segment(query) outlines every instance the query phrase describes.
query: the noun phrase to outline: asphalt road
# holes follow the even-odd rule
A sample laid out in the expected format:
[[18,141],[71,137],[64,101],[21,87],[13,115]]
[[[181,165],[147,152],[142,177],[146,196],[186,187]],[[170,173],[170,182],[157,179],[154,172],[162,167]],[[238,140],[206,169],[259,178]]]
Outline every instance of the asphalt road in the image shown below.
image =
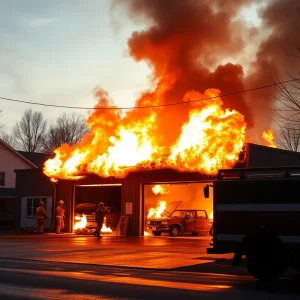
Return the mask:
[[293,279],[284,278],[273,284],[260,284],[248,276],[225,275],[212,273],[196,273],[161,270],[151,270],[80,264],[60,263],[14,260],[2,260],[0,271],[0,295],[1,299],[103,299],[186,299],[223,299],[275,299],[300,299],[300,284]]
[[[91,237],[81,237],[74,238],[42,236],[44,237],[11,238],[0,238],[0,299],[132,299],[183,299],[187,297],[191,299],[248,299],[300,299],[300,280],[292,271],[275,283],[263,284],[258,282],[248,275],[244,268],[233,268],[224,260],[217,262],[205,254],[205,250],[209,242],[207,238],[189,239],[149,238],[130,238],[108,237],[98,241]],[[167,261],[163,268],[153,268],[150,261],[148,265],[140,258],[146,256],[145,262],[150,259],[161,261]],[[177,257],[178,263],[174,268],[171,254]],[[189,263],[193,256],[193,264]],[[133,264],[132,266],[119,266]],[[168,260],[171,262],[168,268]]]

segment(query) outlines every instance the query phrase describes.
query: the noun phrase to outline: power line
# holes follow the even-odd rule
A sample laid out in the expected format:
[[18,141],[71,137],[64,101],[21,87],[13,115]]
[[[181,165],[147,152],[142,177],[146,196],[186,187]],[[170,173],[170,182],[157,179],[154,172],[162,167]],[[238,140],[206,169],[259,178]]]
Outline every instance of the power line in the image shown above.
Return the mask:
[[229,93],[225,94],[221,94],[218,96],[214,96],[201,99],[185,101],[183,101],[172,103],[144,106],[122,107],[82,107],[70,106],[58,105],[42,103],[32,102],[28,101],[9,98],[4,97],[0,97],[1,100],[3,100],[15,102],[28,104],[42,106],[60,108],[74,109],[91,110],[95,109],[112,110],[124,110],[137,109],[156,108],[161,107],[174,106],[183,104],[187,104],[201,101],[208,100],[230,96],[245,93],[252,91],[263,89],[280,85],[291,82],[300,80],[300,77],[289,80],[279,82],[267,85],[257,87],[239,91]]

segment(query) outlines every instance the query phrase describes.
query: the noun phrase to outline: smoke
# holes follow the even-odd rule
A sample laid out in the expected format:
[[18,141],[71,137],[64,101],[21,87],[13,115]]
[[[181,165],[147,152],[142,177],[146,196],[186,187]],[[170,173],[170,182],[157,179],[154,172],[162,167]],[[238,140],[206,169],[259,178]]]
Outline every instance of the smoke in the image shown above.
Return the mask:
[[[198,91],[202,93],[209,88],[217,88],[224,94],[272,83],[272,77],[276,71],[285,73],[292,65],[288,60],[283,47],[294,31],[291,20],[297,20],[297,0],[273,1],[256,1],[238,0],[234,1],[214,0],[174,0],[170,1],[152,0],[113,0],[111,9],[124,8],[132,21],[143,25],[144,29],[139,31],[134,31],[128,41],[128,49],[130,56],[138,62],[143,61],[147,62],[152,71],[152,78],[156,85],[155,91],[143,93],[137,101],[137,106],[175,103],[182,101],[186,93],[190,91]],[[272,121],[272,113],[270,109],[274,103],[276,89],[272,88],[258,91],[230,96],[222,98],[224,107],[237,110],[244,115],[249,128],[264,130],[270,126]],[[168,143],[172,143],[178,137],[181,125],[188,118],[189,104],[160,108],[157,124],[161,135],[168,138]],[[261,21],[261,28],[250,26],[243,18],[239,17],[241,10],[249,8],[250,4],[260,5],[259,14]],[[141,110],[130,113],[142,118],[148,111]],[[253,47],[250,57],[246,53]]]

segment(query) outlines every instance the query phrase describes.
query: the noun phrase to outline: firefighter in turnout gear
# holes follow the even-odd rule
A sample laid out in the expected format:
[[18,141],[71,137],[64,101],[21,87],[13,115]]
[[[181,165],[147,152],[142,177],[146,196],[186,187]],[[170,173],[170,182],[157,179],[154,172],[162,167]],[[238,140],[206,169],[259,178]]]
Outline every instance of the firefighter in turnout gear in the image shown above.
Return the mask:
[[59,204],[56,208],[56,234],[60,234],[62,233],[61,230],[65,227],[64,220],[65,216],[65,212],[64,201],[60,199]]
[[36,208],[36,219],[37,223],[36,230],[37,233],[43,234],[44,230],[45,218],[47,218],[47,212],[45,208],[44,207],[44,202],[40,200],[39,207]]
[[100,234],[104,221],[105,214],[109,214],[111,212],[104,207],[104,203],[102,202],[100,202],[98,208],[96,210],[96,218],[97,228],[95,232],[94,231],[94,236],[96,236],[98,238],[102,238],[102,236]]

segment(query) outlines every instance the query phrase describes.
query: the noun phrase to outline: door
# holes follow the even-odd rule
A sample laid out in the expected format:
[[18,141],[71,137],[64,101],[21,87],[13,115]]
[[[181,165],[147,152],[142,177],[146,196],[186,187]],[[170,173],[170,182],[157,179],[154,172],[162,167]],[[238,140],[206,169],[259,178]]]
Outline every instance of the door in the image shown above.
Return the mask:
[[207,214],[205,210],[199,210],[197,211],[196,222],[196,231],[208,231],[209,229],[209,222],[207,216]]
[[185,223],[185,232],[195,232],[196,230],[196,211],[187,211],[184,223]]

